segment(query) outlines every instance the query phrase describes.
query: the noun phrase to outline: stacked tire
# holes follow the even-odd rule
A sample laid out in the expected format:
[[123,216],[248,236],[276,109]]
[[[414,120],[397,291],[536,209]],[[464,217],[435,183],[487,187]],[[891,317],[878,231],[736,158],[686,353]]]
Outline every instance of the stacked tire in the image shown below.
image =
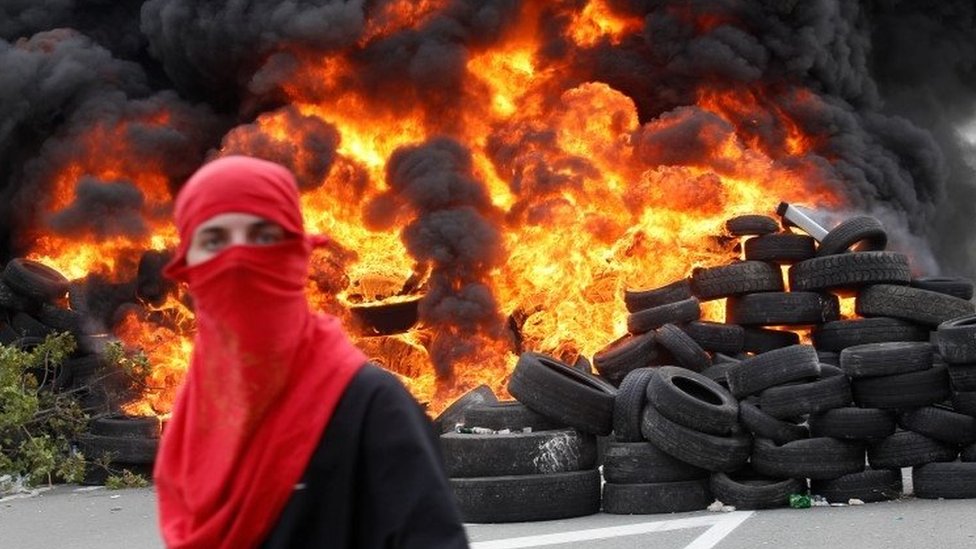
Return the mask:
[[137,417],[114,415],[96,418],[91,422],[90,432],[79,435],[75,442],[76,448],[85,456],[86,466],[83,484],[94,485],[103,485],[110,475],[121,475],[126,471],[150,478],[162,431],[162,424],[157,416]]

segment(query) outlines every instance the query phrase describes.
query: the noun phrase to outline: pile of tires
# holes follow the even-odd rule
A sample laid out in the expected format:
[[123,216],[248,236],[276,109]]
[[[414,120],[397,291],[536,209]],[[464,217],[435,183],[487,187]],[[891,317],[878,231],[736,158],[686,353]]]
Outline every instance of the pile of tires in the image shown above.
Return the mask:
[[90,432],[78,436],[75,447],[86,457],[85,474],[82,484],[103,485],[108,477],[121,475],[126,471],[148,478],[152,478],[152,470],[162,430],[162,425],[159,418],[154,416],[142,417],[112,415],[93,419],[90,426]]

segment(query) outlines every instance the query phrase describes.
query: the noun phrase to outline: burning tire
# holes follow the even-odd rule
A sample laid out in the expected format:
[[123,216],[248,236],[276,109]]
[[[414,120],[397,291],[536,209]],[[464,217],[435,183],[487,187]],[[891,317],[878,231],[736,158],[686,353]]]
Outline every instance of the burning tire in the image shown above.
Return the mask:
[[685,300],[692,297],[691,284],[690,279],[683,279],[658,288],[643,290],[624,290],[624,302],[628,313],[634,313],[643,310]]
[[810,437],[810,430],[805,426],[778,419],[766,413],[748,400],[739,403],[739,418],[744,427],[756,437],[769,439],[778,444],[782,444]]
[[676,482],[704,478],[708,476],[707,471],[674,458],[648,442],[611,442],[607,448],[603,468],[603,472],[606,482],[620,484],[636,484]]
[[860,407],[890,409],[910,409],[937,403],[949,397],[950,393],[946,366],[940,365],[921,371],[888,376],[853,379],[852,384],[855,401]]
[[850,500],[855,498],[865,502],[879,502],[897,499],[902,496],[903,487],[901,471],[897,469],[869,469],[862,472],[845,475],[835,479],[811,481],[811,493],[822,496],[832,503],[846,503]]
[[678,327],[672,324],[666,324],[655,331],[655,338],[659,345],[667,350],[679,365],[693,371],[700,372],[711,365],[711,358],[696,341]]
[[781,264],[790,264],[812,258],[816,255],[816,246],[815,241],[811,236],[791,233],[780,233],[751,238],[745,241],[744,247],[746,260],[763,261]]
[[711,471],[733,471],[745,464],[749,457],[752,445],[751,437],[740,435],[723,437],[700,432],[672,421],[661,415],[655,406],[649,405],[645,407],[642,419],[642,432],[647,440],[673,457],[690,464]]
[[8,262],[2,274],[4,280],[10,288],[22,295],[38,301],[47,302],[64,296],[67,292],[69,280],[57,271],[43,264],[30,260],[18,258]]
[[434,420],[434,424],[440,433],[445,433],[454,430],[457,425],[463,422],[465,415],[465,411],[472,406],[488,402],[497,402],[497,398],[487,385],[480,385],[467,393],[455,401],[443,411]]
[[474,523],[499,523],[564,519],[594,514],[600,510],[601,478],[598,470],[583,471],[537,475],[467,478],[456,478],[450,480],[463,520]]
[[775,478],[796,478],[829,479],[864,470],[864,451],[862,445],[831,438],[819,437],[793,441],[780,446],[767,439],[756,439],[751,462],[757,472]]
[[702,510],[712,501],[708,478],[676,482],[637,484],[620,484],[608,483],[603,486],[603,512],[611,514],[648,514],[682,512]]
[[937,342],[940,354],[948,364],[963,364],[976,362],[976,315],[971,314],[946,321],[939,325]]
[[725,226],[728,233],[733,236],[741,236],[764,235],[774,233],[780,230],[780,223],[775,219],[764,215],[749,214],[737,216],[727,220]]
[[733,395],[740,398],[758,393],[767,388],[786,383],[819,376],[820,368],[815,349],[806,345],[795,345],[755,356],[731,367],[728,372],[729,387]]
[[593,364],[599,374],[615,385],[619,385],[628,373],[636,369],[649,366],[658,355],[653,332],[635,336],[627,335],[615,341],[597,353],[593,358]]
[[812,292],[768,292],[745,295],[728,299],[726,306],[726,317],[729,322],[742,325],[781,326],[821,324],[839,319],[839,299],[831,294],[824,295]]
[[896,429],[896,422],[893,414],[885,410],[870,408],[845,407],[830,410],[820,413],[811,415],[808,421],[811,433],[814,437],[829,437],[848,440],[876,440],[885,438],[893,434]]
[[783,348],[792,346],[800,343],[800,338],[798,334],[790,331],[759,328],[745,328],[743,334],[743,351],[760,354]]
[[74,311],[48,304],[42,305],[38,314],[37,320],[47,326],[61,332],[70,332],[76,334],[81,332],[83,319],[81,315]]
[[912,474],[914,492],[917,497],[925,499],[936,499],[940,498],[953,499],[961,499],[976,498],[976,463],[960,463],[933,463],[914,468]]
[[777,266],[765,262],[755,261],[745,261],[725,266],[695,269],[692,276],[693,293],[701,300],[709,300],[723,298],[752,293],[782,291],[784,287],[782,274]]
[[683,323],[697,320],[701,313],[699,301],[695,297],[647,309],[628,315],[627,322],[628,331],[632,334],[640,334],[649,332],[669,323]]
[[743,351],[744,343],[744,331],[741,326],[705,321],[693,321],[683,326],[684,331],[704,350],[718,353],[737,354]]
[[897,421],[902,428],[924,435],[937,441],[964,446],[976,442],[976,418],[947,409],[931,406],[927,406],[901,415]]
[[485,434],[448,433],[441,435],[440,440],[446,473],[452,478],[488,477],[561,473],[591,469],[595,466],[597,449],[595,437],[582,434],[572,429],[562,430]]
[[559,423],[576,428],[585,433],[607,436],[612,430],[614,401],[617,391],[613,386],[594,376],[577,370],[553,358],[532,352],[521,354],[507,387],[514,397],[531,409]]
[[921,289],[932,291],[956,297],[968,301],[972,299],[974,294],[974,286],[973,281],[965,278],[955,277],[925,277],[911,280],[911,286]]
[[714,473],[711,477],[710,484],[712,492],[716,499],[725,504],[734,506],[740,509],[767,509],[786,506],[789,502],[789,495],[806,491],[806,481],[799,479],[771,479],[755,473],[750,469],[745,469],[734,473]]
[[463,419],[464,425],[468,427],[479,427],[497,430],[521,430],[542,431],[558,429],[562,427],[548,418],[531,410],[518,401],[508,401],[494,402],[487,401],[475,404],[464,410]]
[[142,416],[138,417],[118,415],[93,419],[90,428],[91,434],[99,436],[135,439],[141,438],[158,439],[161,434],[161,423],[159,418],[154,416]]
[[943,294],[911,287],[882,284],[863,289],[858,295],[856,301],[856,312],[863,316],[883,316],[900,318],[928,326],[935,327],[943,322],[975,313],[976,306],[971,302]]
[[821,365],[821,371],[824,375],[819,380],[806,383],[778,386],[767,389],[760,394],[760,406],[765,413],[777,418],[790,418],[850,405],[853,400],[850,384],[847,377],[838,368],[832,376],[827,374],[829,367]]
[[845,220],[828,233],[821,242],[817,252],[818,257],[845,253],[856,244],[860,244],[859,252],[872,251],[880,251],[885,249],[888,239],[886,231],[880,221],[873,217],[867,216],[857,216]]
[[891,252],[861,252],[818,257],[797,263],[789,269],[790,288],[794,291],[823,291],[833,289],[853,289],[872,284],[908,284],[911,279],[908,260],[905,255]]
[[840,352],[849,347],[873,343],[900,341],[929,341],[929,331],[925,328],[909,322],[893,318],[876,317],[851,320],[840,320],[827,323],[814,329],[812,333],[812,340],[814,345],[818,350]]
[[920,371],[931,368],[933,364],[933,348],[928,342],[884,342],[855,346],[844,349],[841,353],[841,367],[851,378],[861,378],[902,374]]
[[620,385],[614,406],[614,433],[618,441],[625,442],[638,442],[643,440],[641,429],[641,415],[646,402],[646,390],[649,382],[656,374],[655,370],[650,368],[640,368],[630,372]]
[[652,377],[647,387],[648,402],[664,417],[681,425],[703,433],[725,436],[738,425],[738,404],[728,391],[707,377],[686,369],[665,365],[657,370],[657,375]]
[[939,442],[921,434],[910,431],[899,431],[890,436],[869,446],[867,451],[868,461],[873,468],[880,469],[892,469],[922,465],[927,463],[953,461],[958,456],[958,450],[955,446]]

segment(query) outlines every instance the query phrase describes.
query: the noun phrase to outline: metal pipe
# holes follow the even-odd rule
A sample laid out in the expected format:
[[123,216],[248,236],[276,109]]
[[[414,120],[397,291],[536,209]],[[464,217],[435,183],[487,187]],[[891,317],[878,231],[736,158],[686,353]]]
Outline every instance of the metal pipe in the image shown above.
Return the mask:
[[798,208],[785,202],[781,202],[777,209],[777,213],[783,218],[804,231],[819,242],[827,235],[828,231]]

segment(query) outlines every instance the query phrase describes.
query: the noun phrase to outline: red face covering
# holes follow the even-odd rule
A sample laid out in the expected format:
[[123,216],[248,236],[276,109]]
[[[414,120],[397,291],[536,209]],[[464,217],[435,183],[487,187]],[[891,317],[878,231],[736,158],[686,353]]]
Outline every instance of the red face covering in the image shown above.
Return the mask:
[[[175,217],[182,243],[165,274],[188,285],[196,308],[197,331],[192,361],[161,443],[155,470],[162,534],[169,548],[243,548],[258,545],[271,529],[298,482],[344,390],[367,357],[346,338],[337,319],[310,311],[304,292],[312,240],[304,234],[297,187],[291,173],[277,164],[245,157],[227,157],[202,167],[181,190],[176,202]],[[213,216],[231,212],[250,213],[280,224],[291,237],[282,243],[268,246],[232,246],[205,262],[188,268],[184,259],[195,229]]]

